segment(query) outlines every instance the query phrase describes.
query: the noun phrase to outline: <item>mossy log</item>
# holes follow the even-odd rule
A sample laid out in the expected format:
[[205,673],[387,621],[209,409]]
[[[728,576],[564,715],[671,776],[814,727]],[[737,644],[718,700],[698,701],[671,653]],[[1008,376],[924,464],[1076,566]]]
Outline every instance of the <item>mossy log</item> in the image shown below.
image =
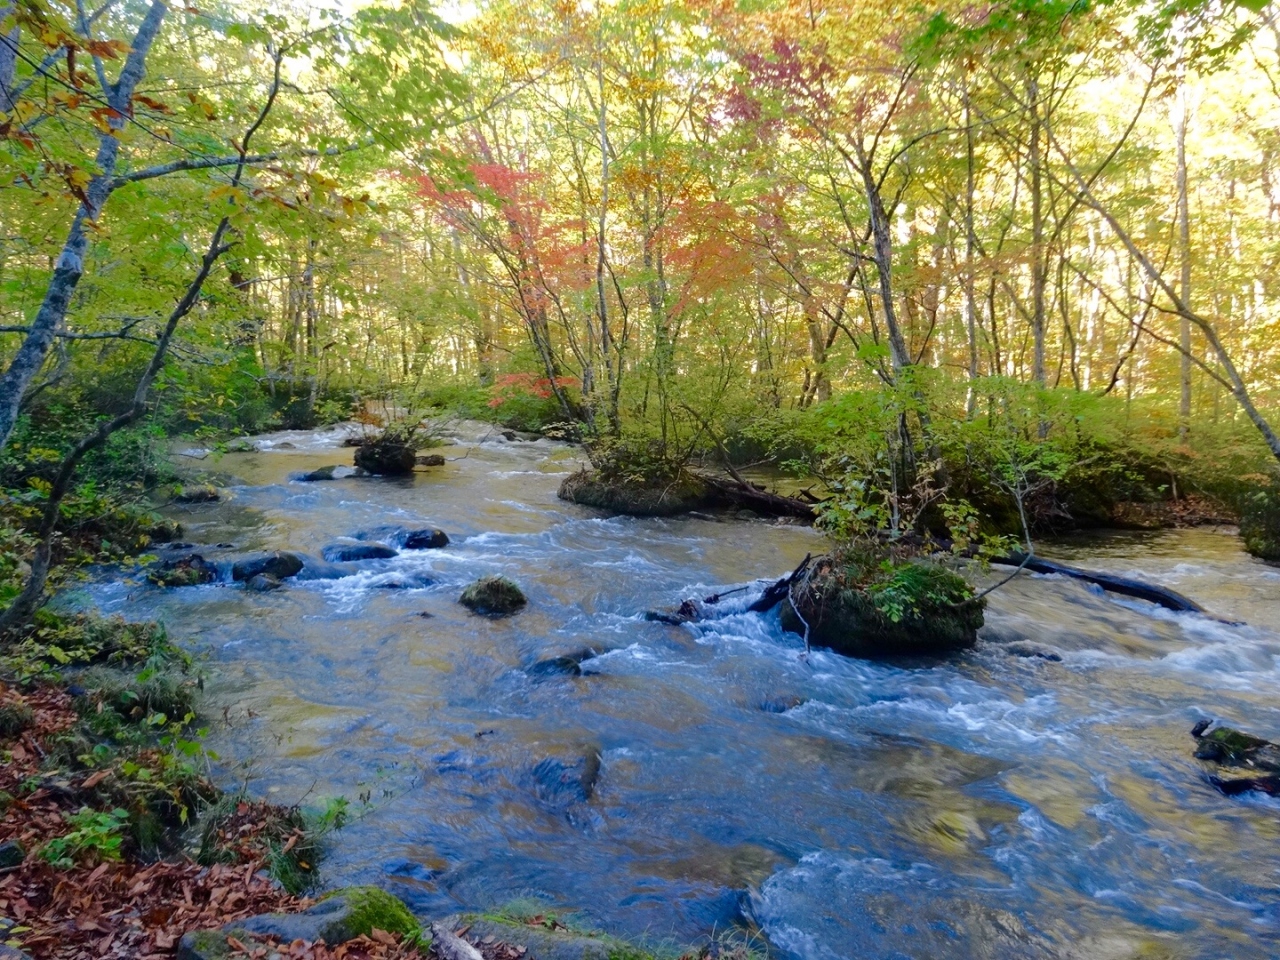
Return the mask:
[[613,513],[644,517],[660,517],[673,516],[710,505],[711,497],[705,481],[685,471],[674,481],[650,484],[635,484],[608,481],[600,477],[596,471],[582,470],[565,478],[558,491],[558,497],[562,500],[609,511]]

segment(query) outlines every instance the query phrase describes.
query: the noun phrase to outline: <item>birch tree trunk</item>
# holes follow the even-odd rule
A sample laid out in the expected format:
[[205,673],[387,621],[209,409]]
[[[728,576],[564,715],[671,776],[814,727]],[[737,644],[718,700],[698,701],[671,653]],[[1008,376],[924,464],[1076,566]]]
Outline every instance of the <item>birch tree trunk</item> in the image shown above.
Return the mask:
[[0,449],[6,444],[13,429],[25,392],[41,368],[68,311],[72,296],[82,278],[88,246],[87,224],[96,220],[110,194],[120,151],[119,134],[130,115],[133,95],[145,72],[145,63],[168,8],[162,0],[152,1],[136,33],[117,81],[104,93],[114,113],[108,122],[109,132],[99,134],[99,144],[95,160],[97,171],[85,190],[85,196],[75,215],[40,306],[17,352],[0,378]]

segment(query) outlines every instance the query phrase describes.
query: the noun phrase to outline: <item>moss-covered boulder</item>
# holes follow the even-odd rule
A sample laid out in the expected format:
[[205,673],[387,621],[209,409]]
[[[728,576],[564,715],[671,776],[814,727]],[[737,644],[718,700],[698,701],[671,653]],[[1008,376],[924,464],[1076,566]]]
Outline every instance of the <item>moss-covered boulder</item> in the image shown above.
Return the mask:
[[985,600],[975,598],[971,586],[959,575],[939,565],[923,561],[883,564],[826,558],[818,562],[809,576],[792,590],[791,601],[781,604],[782,624],[788,630],[803,635],[807,621],[810,642],[848,656],[866,658],[944,654],[972,647],[983,624]]
[[480,579],[466,587],[459,598],[461,604],[476,613],[491,616],[503,616],[513,614],[527,604],[527,599],[520,587],[508,578],[501,576],[491,576]]
[[216,566],[198,554],[191,554],[185,556],[164,561],[152,568],[147,575],[148,582],[163,587],[176,587],[200,585],[214,582],[219,578]]
[[693,474],[683,471],[673,479],[655,481],[632,478],[618,479],[607,479],[597,471],[583,470],[569,476],[561,484],[557,494],[560,499],[581,505],[602,509],[612,513],[643,517],[672,516],[708,506],[712,500],[706,484]]
[[174,497],[174,502],[182,504],[198,504],[216,502],[222,499],[222,492],[211,484],[199,484],[180,487]]
[[381,438],[363,444],[356,449],[354,456],[354,465],[371,474],[387,476],[400,476],[412,474],[416,463],[416,451],[413,446],[397,440]]

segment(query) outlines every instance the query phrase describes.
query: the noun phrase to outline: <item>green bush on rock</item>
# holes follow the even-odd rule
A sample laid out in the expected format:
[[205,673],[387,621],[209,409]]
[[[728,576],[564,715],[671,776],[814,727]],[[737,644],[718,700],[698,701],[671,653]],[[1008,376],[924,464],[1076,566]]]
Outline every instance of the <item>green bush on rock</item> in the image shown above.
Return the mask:
[[972,647],[983,621],[984,599],[975,598],[973,588],[959,575],[935,563],[925,561],[893,562],[855,553],[820,559],[806,578],[792,590],[791,601],[781,604],[783,628],[803,635],[807,622],[810,643],[830,648],[843,655],[868,658],[945,653]]

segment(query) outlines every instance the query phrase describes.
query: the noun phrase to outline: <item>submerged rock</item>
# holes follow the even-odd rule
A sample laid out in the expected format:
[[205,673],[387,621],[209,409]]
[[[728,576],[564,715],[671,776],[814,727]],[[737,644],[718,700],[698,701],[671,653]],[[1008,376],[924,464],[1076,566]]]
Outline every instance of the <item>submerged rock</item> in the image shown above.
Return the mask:
[[232,565],[232,579],[238,582],[248,580],[260,574],[267,574],[281,580],[294,576],[304,568],[303,558],[293,552],[277,551],[273,553],[242,559]]
[[252,592],[265,593],[278,589],[284,586],[283,582],[279,579],[269,574],[264,573],[260,573],[248,579],[245,583],[245,589]]
[[428,455],[420,455],[415,457],[415,461],[417,465],[430,467],[445,466],[446,460],[444,456],[437,454],[432,454]]
[[513,614],[527,604],[527,599],[517,584],[503,576],[490,576],[477,581],[466,587],[459,598],[459,602],[476,613],[495,616],[503,616]]
[[365,543],[363,544],[335,544],[327,546],[321,551],[324,560],[330,562],[353,562],[378,559],[387,559],[397,556],[398,552],[394,548],[376,543]]
[[300,572],[296,575],[296,579],[305,581],[314,580],[333,580],[349,576],[356,572],[355,568],[328,562],[314,557],[303,555],[304,566]]
[[373,587],[381,589],[400,590],[421,589],[432,586],[436,581],[429,576],[421,574],[398,574],[372,584]]
[[558,806],[565,806],[589,801],[594,794],[601,772],[602,757],[599,749],[592,747],[581,757],[570,763],[550,756],[535,764],[531,772],[538,797],[545,802]]
[[391,440],[378,439],[374,441],[364,443],[355,450],[354,459],[355,465],[374,475],[395,476],[412,474],[416,461],[416,452],[412,446]]
[[362,468],[345,465],[327,465],[310,472],[293,476],[294,479],[300,482],[317,482],[366,477],[370,474]]
[[780,603],[783,628],[803,635],[807,622],[810,642],[848,656],[866,658],[943,654],[972,647],[982,626],[985,600],[972,600],[972,590],[962,577],[938,565],[924,562],[905,563],[893,568],[892,577],[865,581],[865,570],[827,558],[817,562],[809,575],[791,591],[791,600]]
[[532,677],[548,677],[560,675],[567,676],[581,676],[583,672],[581,668],[582,663],[596,656],[596,651],[585,649],[572,653],[537,661],[527,671]]
[[198,504],[216,502],[222,499],[222,493],[214,486],[207,484],[187,486],[181,487],[174,497],[174,502],[182,504]]
[[190,554],[179,558],[167,560],[152,568],[147,575],[148,581],[158,586],[167,587],[191,586],[212,583],[218,579],[217,567],[198,554]]
[[682,473],[676,481],[647,485],[609,481],[600,477],[596,471],[584,470],[566,477],[559,487],[558,496],[562,500],[630,516],[674,516],[707,505],[712,499],[705,483],[689,473]]

